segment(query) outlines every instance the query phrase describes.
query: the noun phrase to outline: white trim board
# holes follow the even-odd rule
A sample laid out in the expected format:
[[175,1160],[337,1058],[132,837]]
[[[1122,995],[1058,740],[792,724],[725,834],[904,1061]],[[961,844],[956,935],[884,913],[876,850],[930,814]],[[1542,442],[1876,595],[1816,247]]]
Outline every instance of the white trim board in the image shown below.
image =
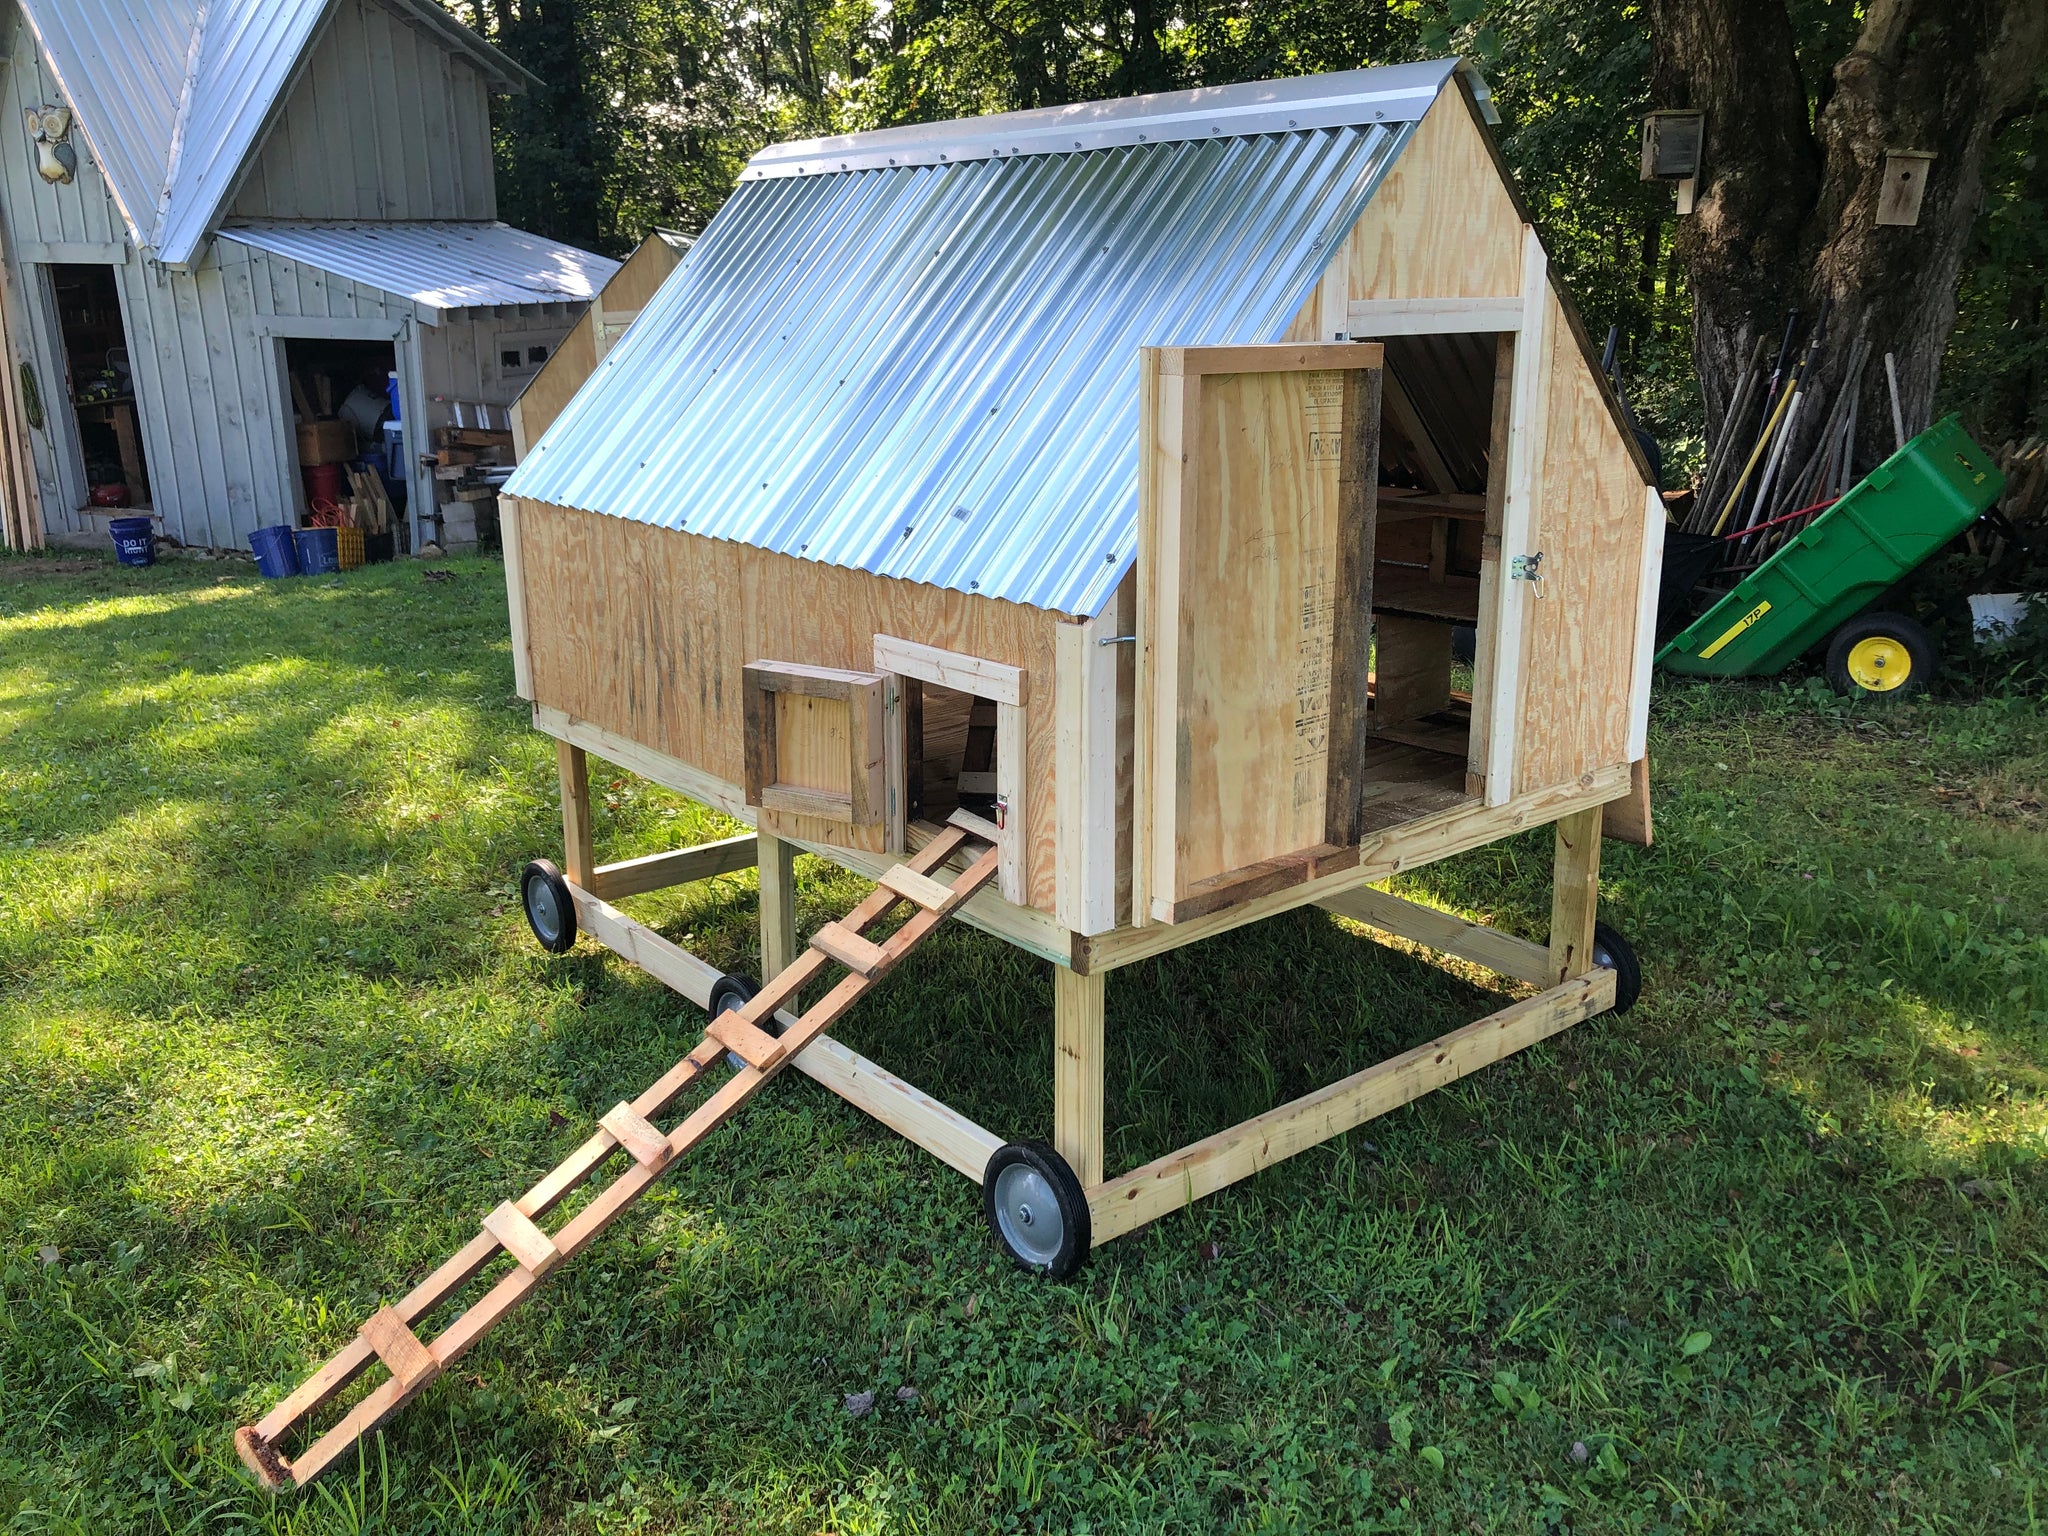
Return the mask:
[[[1004,808],[998,877],[1001,899],[1019,907],[1028,904],[1025,873],[1026,721],[1023,705],[1029,677],[1022,668],[878,633],[873,637],[874,670],[989,699],[997,703],[996,793]],[[904,786],[892,781],[890,793],[899,794]]]
[[1498,600],[1485,777],[1485,803],[1492,808],[1505,804],[1513,797],[1527,597],[1533,582],[1513,575],[1515,557],[1534,554],[1529,544],[1537,528],[1550,373],[1547,259],[1533,225],[1525,228],[1521,287],[1522,322],[1515,344],[1508,451],[1508,473],[1498,567]]

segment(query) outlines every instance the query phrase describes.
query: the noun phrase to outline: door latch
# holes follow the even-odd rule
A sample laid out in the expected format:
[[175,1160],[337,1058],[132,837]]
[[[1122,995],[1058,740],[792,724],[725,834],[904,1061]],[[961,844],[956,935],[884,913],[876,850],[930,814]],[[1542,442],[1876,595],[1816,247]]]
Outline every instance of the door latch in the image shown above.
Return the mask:
[[1518,555],[1510,558],[1510,579],[1521,579],[1535,582],[1541,579],[1541,563],[1544,557],[1543,552],[1539,551],[1528,555]]

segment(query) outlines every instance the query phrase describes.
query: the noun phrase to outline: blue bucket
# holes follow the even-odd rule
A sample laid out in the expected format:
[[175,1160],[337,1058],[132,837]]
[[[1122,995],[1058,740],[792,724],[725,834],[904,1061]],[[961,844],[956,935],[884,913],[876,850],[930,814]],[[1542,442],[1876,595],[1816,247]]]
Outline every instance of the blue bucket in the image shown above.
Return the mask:
[[296,531],[298,565],[303,575],[335,574],[340,571],[337,530],[331,528],[313,528]]
[[294,529],[287,524],[255,529],[248,538],[261,575],[267,578],[296,577],[300,572],[294,539]]
[[110,519],[109,531],[119,564],[132,566],[148,566],[154,563],[156,542],[151,517],[143,516]]

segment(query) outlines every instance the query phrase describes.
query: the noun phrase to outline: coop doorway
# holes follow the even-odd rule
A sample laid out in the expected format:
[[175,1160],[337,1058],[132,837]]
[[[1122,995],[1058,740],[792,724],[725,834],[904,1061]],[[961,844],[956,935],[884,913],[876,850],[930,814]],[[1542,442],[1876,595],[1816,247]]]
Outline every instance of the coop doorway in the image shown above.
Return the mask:
[[64,363],[64,388],[74,427],[83,495],[80,508],[99,511],[150,508],[151,498],[131,362],[114,269],[106,264],[49,264],[47,273]]
[[1490,615],[1481,599],[1485,540],[1498,537],[1513,356],[1513,336],[1486,331],[1385,338],[1372,604],[1372,645],[1364,831],[1378,831],[1483,793],[1485,709],[1475,733],[1474,690],[1486,685],[1491,650]]

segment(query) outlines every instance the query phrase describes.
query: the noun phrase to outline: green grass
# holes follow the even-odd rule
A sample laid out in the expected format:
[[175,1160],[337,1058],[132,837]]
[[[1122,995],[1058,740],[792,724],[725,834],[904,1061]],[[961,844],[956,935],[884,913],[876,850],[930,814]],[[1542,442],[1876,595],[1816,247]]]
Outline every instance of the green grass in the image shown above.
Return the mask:
[[[54,576],[0,562],[0,1519],[23,1531],[1030,1531],[2029,1531],[2048,1501],[2043,1330],[2048,1311],[2048,726],[2036,701],[1982,693],[1864,715],[1795,682],[1667,687],[1654,717],[1658,847],[1607,850],[1605,908],[1644,954],[1646,998],[1102,1250],[1075,1285],[1033,1283],[994,1254],[972,1186],[794,1074],[778,1083],[328,1483],[274,1503],[242,1476],[229,1439],[514,1194],[699,1037],[696,1011],[592,946],[550,959],[527,939],[510,882],[520,862],[559,844],[551,755],[512,695],[499,570],[461,561],[436,585],[415,564],[279,585],[195,562]],[[1444,970],[1307,911],[1114,975],[1109,990],[1111,1158],[1125,1167],[1498,1006],[1490,977]],[[1007,1136],[1049,1130],[1048,968],[957,926],[941,931],[840,1033]],[[1547,913],[1548,842],[1538,833],[1427,869],[1403,888],[1538,938]],[[725,967],[753,969],[753,878],[636,898],[632,910]],[[611,858],[729,833],[727,823],[661,790],[600,768],[600,847]],[[861,883],[803,860],[800,916],[812,926],[850,905]]]

